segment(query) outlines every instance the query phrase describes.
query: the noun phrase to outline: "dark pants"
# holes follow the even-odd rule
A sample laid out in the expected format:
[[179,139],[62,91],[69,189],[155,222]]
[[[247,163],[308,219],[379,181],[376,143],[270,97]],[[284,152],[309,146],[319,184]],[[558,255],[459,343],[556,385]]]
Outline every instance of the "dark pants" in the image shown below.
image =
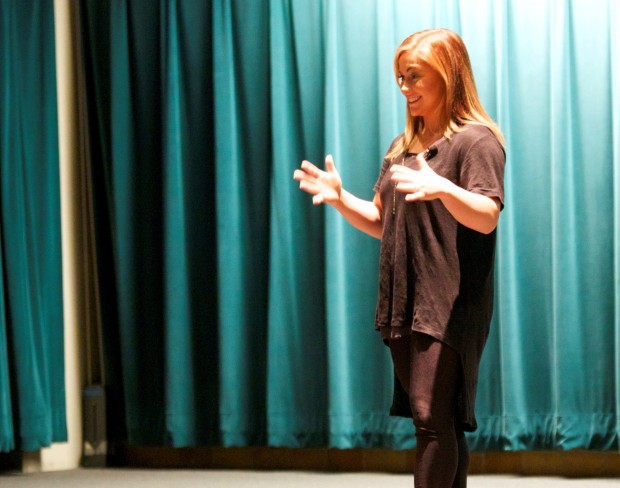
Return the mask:
[[469,453],[464,433],[455,421],[456,413],[456,389],[461,367],[458,353],[447,345],[425,334],[414,333],[406,337],[390,340],[389,345],[397,376],[402,385],[408,391],[416,434],[417,443],[414,473],[414,488],[466,488]]

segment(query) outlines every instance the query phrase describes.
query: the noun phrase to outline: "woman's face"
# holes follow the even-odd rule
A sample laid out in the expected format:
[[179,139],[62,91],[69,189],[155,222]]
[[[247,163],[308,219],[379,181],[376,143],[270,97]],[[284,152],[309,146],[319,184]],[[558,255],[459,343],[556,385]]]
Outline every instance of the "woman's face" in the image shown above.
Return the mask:
[[399,70],[399,84],[401,91],[407,100],[407,105],[411,116],[419,116],[424,118],[425,125],[429,126],[439,122],[442,108],[442,102],[444,94],[444,84],[440,75],[432,68],[428,65],[419,61],[412,51],[405,51],[399,58],[398,62]]

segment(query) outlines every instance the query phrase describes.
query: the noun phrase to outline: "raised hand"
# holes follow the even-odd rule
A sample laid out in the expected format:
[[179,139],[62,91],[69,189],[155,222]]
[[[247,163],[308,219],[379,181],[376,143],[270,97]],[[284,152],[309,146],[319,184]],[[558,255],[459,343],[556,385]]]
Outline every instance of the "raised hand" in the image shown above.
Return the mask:
[[430,200],[438,198],[446,191],[446,186],[447,180],[436,173],[432,170],[423,156],[423,153],[419,153],[416,160],[419,169],[413,169],[400,165],[394,165],[389,169],[392,173],[391,180],[395,183],[397,191],[407,194],[404,199],[409,202],[420,200]]
[[294,179],[299,182],[300,189],[313,195],[312,202],[316,205],[323,203],[334,203],[340,200],[342,188],[342,182],[339,174],[335,167],[332,156],[328,154],[325,159],[326,171],[321,170],[310,162],[306,160],[302,161],[301,168],[294,171]]

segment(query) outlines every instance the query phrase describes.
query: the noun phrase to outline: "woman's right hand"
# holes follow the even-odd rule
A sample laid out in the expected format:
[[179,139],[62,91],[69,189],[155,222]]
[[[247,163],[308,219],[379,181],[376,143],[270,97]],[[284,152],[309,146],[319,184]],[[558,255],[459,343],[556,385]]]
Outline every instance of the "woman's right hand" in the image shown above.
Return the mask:
[[320,169],[308,161],[304,160],[301,165],[302,168],[294,171],[294,179],[299,182],[300,189],[313,195],[313,204],[318,205],[322,203],[328,203],[332,204],[338,202],[340,199],[342,188],[342,182],[339,174],[335,167],[332,156],[327,154],[325,162],[327,172]]

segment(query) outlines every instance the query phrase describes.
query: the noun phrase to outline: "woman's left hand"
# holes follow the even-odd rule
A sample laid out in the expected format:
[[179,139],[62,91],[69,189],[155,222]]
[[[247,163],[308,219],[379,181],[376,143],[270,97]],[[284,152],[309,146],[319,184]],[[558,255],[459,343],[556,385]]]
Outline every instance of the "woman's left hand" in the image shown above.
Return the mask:
[[436,173],[432,170],[423,156],[423,153],[419,153],[416,160],[419,169],[414,169],[399,165],[393,165],[390,169],[392,173],[391,180],[395,183],[397,191],[407,194],[404,200],[411,202],[421,200],[431,200],[439,198],[446,190],[446,186],[447,180]]

